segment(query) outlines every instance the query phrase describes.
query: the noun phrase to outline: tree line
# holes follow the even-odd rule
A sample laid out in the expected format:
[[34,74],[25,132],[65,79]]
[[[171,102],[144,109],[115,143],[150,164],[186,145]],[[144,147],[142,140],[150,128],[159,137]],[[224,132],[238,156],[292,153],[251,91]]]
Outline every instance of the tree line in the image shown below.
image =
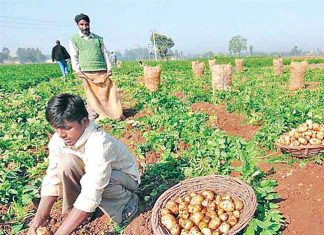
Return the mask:
[[42,53],[38,48],[21,48],[19,47],[16,52],[16,57],[12,56],[10,51],[7,47],[3,47],[1,52],[0,53],[0,63],[4,63],[4,61],[18,61],[21,63],[38,63],[45,62],[47,58],[47,56]]

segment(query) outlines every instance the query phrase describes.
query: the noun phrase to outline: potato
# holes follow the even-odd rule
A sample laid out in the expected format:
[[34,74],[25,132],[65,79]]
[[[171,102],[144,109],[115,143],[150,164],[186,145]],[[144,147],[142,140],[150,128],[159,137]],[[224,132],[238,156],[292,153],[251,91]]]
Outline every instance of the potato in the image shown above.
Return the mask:
[[192,198],[190,202],[191,205],[201,205],[205,198],[201,195],[199,194],[193,197]]
[[235,211],[234,209],[233,214],[236,218],[239,218],[240,216],[240,211],[236,210]]
[[221,233],[227,233],[230,229],[230,224],[226,223],[228,222],[223,222],[220,226],[219,230],[220,230]]
[[208,225],[209,228],[213,230],[218,228],[221,224],[222,223],[221,219],[216,217],[217,218],[212,218]]
[[202,234],[197,226],[195,226],[191,228],[189,232],[189,235],[202,235]]
[[225,194],[222,196],[222,200],[227,200],[232,201],[232,199],[230,195],[229,194]]
[[227,221],[229,217],[230,216],[226,213],[222,214],[218,217],[223,221]]
[[302,133],[308,130],[308,126],[306,124],[302,124],[298,126],[296,130],[301,133]]
[[199,222],[198,226],[201,231],[203,228],[207,228],[208,227],[208,223],[206,223],[206,222],[202,220],[202,221]]
[[207,211],[205,215],[211,218],[211,219],[217,217],[218,217],[217,212],[215,211]]
[[165,208],[161,209],[160,212],[161,216],[168,214],[171,214],[171,211],[169,209]]
[[187,230],[189,230],[194,226],[194,222],[190,219],[189,219],[185,220],[185,222],[183,228]]
[[303,145],[306,145],[308,142],[305,138],[301,137],[299,137],[298,140],[299,143]]
[[321,145],[321,140],[317,139],[313,138],[315,139],[310,139],[309,142],[311,145]]
[[316,134],[316,138],[320,140],[323,140],[324,138],[324,133],[323,132],[319,132]]
[[193,214],[197,212],[199,212],[204,208],[200,205],[197,204],[193,205],[189,205],[188,208],[189,213],[192,213]]
[[226,211],[234,211],[235,209],[235,205],[232,201],[228,200],[223,200],[220,204],[219,206],[220,208],[225,210]]
[[198,223],[204,219],[204,214],[200,212],[198,212],[196,213],[191,216],[191,220],[197,225],[200,224]]
[[170,229],[170,233],[173,235],[180,235],[181,229],[180,225],[178,224],[174,224],[174,226]]
[[313,126],[312,130],[313,129],[315,131],[320,131],[320,125],[318,123],[314,123]]
[[179,204],[183,203],[185,201],[180,197],[176,199],[175,202]]
[[207,199],[211,201],[213,200],[215,195],[214,192],[213,192],[209,190],[204,190],[201,194]]
[[183,202],[179,204],[178,207],[179,213],[183,211],[189,211],[189,207],[188,209],[189,204],[187,202]]
[[205,207],[203,207],[201,211],[204,215],[205,214],[207,213],[207,208]]
[[225,210],[223,209],[219,209],[218,208],[217,213],[219,217],[220,215],[225,213]]
[[178,221],[179,224],[183,229],[186,221],[186,219],[184,218],[179,218]]
[[206,199],[204,199],[201,204],[202,206],[206,207],[212,202],[210,200]]
[[198,195],[196,194],[198,193],[192,192],[188,195],[192,198],[194,197]]
[[199,231],[189,231],[189,235],[204,235]]
[[180,218],[184,218],[185,219],[189,218],[190,214],[188,211],[180,211],[178,215],[179,215]]
[[177,205],[177,203],[173,201],[168,201],[170,202],[167,202],[165,207],[170,210],[174,215],[175,213],[175,215],[179,213],[178,203]]
[[308,125],[312,125],[313,123],[311,119],[308,119],[308,121],[307,119],[305,123]]
[[306,131],[301,135],[306,136],[312,136],[313,132],[309,130],[307,131]]
[[300,146],[301,145],[299,141],[295,141],[290,144],[293,146]]
[[180,234],[181,235],[189,235],[189,232],[183,229]]
[[205,215],[204,219],[202,220],[205,221],[207,223],[209,223],[211,219],[210,217]]
[[214,235],[219,235],[221,234],[217,231],[215,231],[211,234]]
[[244,208],[244,205],[242,201],[237,199],[238,200],[234,200],[235,210],[240,210]]
[[50,235],[50,231],[45,227],[41,227],[37,229],[36,232],[37,235]]
[[201,233],[205,235],[212,235],[212,230],[209,228],[203,228],[202,230],[201,228]]
[[215,201],[216,205],[219,205],[222,200],[222,196],[218,194],[218,195],[215,196]]
[[214,201],[210,203],[207,207],[207,211],[215,211],[217,208],[217,206],[215,202]]
[[301,137],[301,133],[297,132],[294,132],[293,137],[297,139],[300,137]]
[[174,225],[178,224],[178,223],[175,217],[171,214],[167,214],[161,217],[161,222],[167,229],[171,230],[171,229]]
[[184,199],[185,202],[190,203],[191,199],[191,197],[189,196],[185,196]]
[[236,223],[237,225],[238,219],[234,216],[229,216],[228,220],[226,221],[232,226],[234,226]]

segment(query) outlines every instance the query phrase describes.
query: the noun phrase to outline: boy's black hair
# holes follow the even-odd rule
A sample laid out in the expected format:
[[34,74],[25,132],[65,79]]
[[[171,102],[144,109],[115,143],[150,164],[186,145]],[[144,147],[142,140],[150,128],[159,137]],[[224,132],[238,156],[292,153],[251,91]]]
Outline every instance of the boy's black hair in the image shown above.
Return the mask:
[[80,123],[86,117],[88,117],[88,113],[85,106],[84,102],[80,96],[64,93],[55,96],[51,98],[47,105],[45,114],[47,120],[51,125],[55,127],[59,127],[63,125],[65,121],[77,121]]

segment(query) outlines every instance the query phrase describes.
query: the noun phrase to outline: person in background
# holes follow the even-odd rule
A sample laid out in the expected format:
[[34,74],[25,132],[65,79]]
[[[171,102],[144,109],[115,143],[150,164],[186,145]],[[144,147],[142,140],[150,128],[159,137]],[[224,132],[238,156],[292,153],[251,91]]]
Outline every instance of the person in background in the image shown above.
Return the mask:
[[112,73],[112,68],[104,43],[103,38],[95,34],[90,31],[90,17],[82,13],[74,17],[75,21],[80,31],[70,37],[69,48],[71,56],[72,68],[78,74],[79,78],[83,79],[87,98],[88,108],[91,117],[95,118],[98,114],[100,119],[108,117],[112,119],[124,119],[120,98],[118,92],[117,87],[111,79]]
[[53,62],[56,61],[56,62],[59,66],[63,76],[66,77],[68,73],[68,69],[67,62],[66,60],[70,59],[70,56],[66,49],[61,45],[59,40],[56,40],[56,44],[52,49],[52,54],[51,52]]
[[111,62],[113,66],[117,66],[117,56],[113,53],[115,52],[111,52],[110,59]]
[[67,215],[61,225],[55,233],[55,235],[69,235],[98,207],[114,221],[119,224],[128,221],[136,215],[138,208],[139,199],[135,192],[140,183],[140,174],[134,157],[129,151],[125,144],[111,136],[104,131],[100,130],[89,117],[83,101],[80,96],[69,94],[60,94],[51,98],[47,105],[45,115],[47,120],[55,131],[48,144],[49,152],[49,164],[41,188],[41,199],[35,216],[31,222],[27,235],[36,235],[36,230],[43,225],[48,217],[53,206],[59,197],[63,197],[62,213]]

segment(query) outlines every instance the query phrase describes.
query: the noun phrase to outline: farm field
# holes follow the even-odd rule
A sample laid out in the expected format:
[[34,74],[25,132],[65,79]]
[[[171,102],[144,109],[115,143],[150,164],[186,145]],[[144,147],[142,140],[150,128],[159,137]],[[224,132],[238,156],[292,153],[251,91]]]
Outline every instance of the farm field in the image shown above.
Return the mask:
[[[288,91],[287,82],[290,75],[287,66],[283,75],[275,76],[271,67],[273,58],[252,58],[246,60],[244,72],[240,73],[233,72],[233,83],[230,91],[217,91],[213,96],[211,84],[211,75],[208,67],[202,77],[193,77],[191,69],[191,61],[145,62],[150,65],[160,64],[162,69],[161,86],[157,92],[151,94],[143,85],[143,68],[136,62],[124,62],[122,68],[113,68],[113,79],[118,84],[122,98],[126,121],[101,120],[99,125],[112,135],[125,142],[135,155],[142,174],[142,183],[138,192],[140,196],[140,213],[131,223],[120,227],[107,225],[108,218],[98,212],[74,234],[119,234],[123,231],[127,235],[143,234],[152,234],[150,218],[152,208],[159,195],[172,186],[184,179],[213,174],[228,175],[241,178],[253,188],[257,196],[258,206],[254,217],[241,234],[286,234],[310,234],[319,235],[324,233],[324,190],[322,184],[324,179],[323,154],[307,159],[297,159],[278,153],[274,142],[284,133],[309,119],[324,124],[324,70],[317,66],[305,73],[306,88],[295,92]],[[41,64],[37,65],[22,65],[0,66],[0,154],[0,234],[25,234],[27,225],[36,211],[41,180],[47,166],[47,143],[54,130],[46,122],[44,112],[47,101],[55,94],[66,92],[79,94],[84,97],[82,82],[71,76],[65,79],[60,77],[60,72],[56,65]],[[59,201],[46,225],[53,233],[62,220]],[[220,63],[233,63],[235,59],[223,57],[216,61]],[[309,59],[309,63],[321,64],[324,59]],[[283,64],[288,65],[291,59],[286,59]]]

